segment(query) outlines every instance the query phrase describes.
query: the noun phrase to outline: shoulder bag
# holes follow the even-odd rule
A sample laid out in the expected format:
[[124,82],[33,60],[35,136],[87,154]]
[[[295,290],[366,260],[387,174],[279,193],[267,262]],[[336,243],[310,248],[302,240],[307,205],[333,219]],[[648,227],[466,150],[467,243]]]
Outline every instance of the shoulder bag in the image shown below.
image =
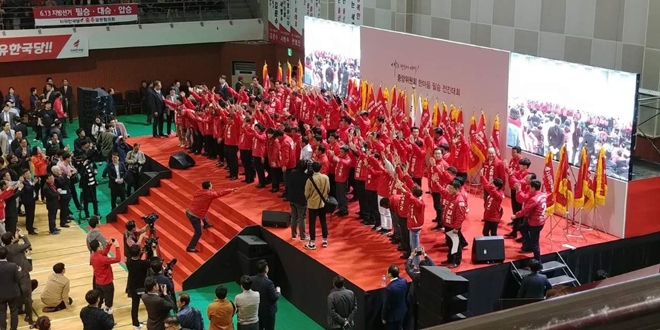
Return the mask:
[[324,202],[325,206],[324,207],[325,212],[328,213],[332,213],[337,209],[338,205],[336,198],[329,196],[326,198],[323,197],[323,195],[313,179],[313,176],[309,178],[309,179],[314,187],[319,196]]

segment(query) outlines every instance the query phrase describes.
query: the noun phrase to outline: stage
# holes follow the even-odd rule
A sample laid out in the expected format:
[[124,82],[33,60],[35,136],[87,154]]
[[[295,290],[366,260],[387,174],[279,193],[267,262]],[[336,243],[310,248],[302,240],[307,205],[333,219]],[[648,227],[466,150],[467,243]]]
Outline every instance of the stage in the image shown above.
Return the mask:
[[[193,156],[198,164],[189,170],[173,170],[172,179],[162,180],[161,187],[151,189],[149,196],[140,197],[138,204],[130,206],[127,214],[119,215],[114,227],[122,233],[125,221],[139,217],[152,211],[159,213],[161,218],[158,222],[164,257],[178,257],[180,270],[175,279],[179,288],[184,279],[243,228],[250,225],[260,225],[262,210],[288,210],[290,205],[266,189],[257,189],[254,184],[250,185],[226,179],[227,172],[215,166],[213,161],[201,156]],[[290,229],[267,228],[267,230],[342,276],[363,290],[368,291],[380,288],[382,276],[391,264],[399,265],[403,271],[404,260],[399,259],[401,252],[383,235],[377,234],[354,218],[358,203],[351,203],[350,216],[342,218],[334,217],[329,223],[329,247],[311,251],[303,249],[303,242],[291,239]],[[183,213],[193,193],[204,180],[210,180],[216,190],[237,187],[237,191],[216,201],[211,208],[209,219],[214,226],[210,231],[205,231],[198,247],[201,253],[191,254],[185,253],[185,246],[192,235],[192,229]],[[565,238],[559,225],[552,232],[552,242],[549,236],[551,227],[548,221],[541,236],[541,253],[545,254],[566,249],[562,244],[578,247],[610,241],[618,238],[599,231],[583,231],[585,238]],[[131,143],[140,143],[142,152],[165,166],[171,154],[185,150],[178,147],[176,138],[156,139],[149,137],[131,138]],[[439,262],[446,259],[447,249],[444,245],[444,233],[430,230],[434,224],[430,221],[435,215],[432,207],[427,207],[425,224],[421,236],[421,243],[433,261]],[[470,245],[474,236],[480,236],[482,229],[481,217],[483,213],[482,198],[470,194],[468,203],[469,209],[468,218],[464,224],[463,232]],[[520,244],[505,239],[506,262],[528,258],[532,255],[519,253]],[[463,251],[463,263],[453,271],[457,273],[488,266],[471,264],[471,246]],[[512,228],[506,225],[511,215],[510,200],[504,201],[504,219],[498,230],[500,234],[507,234]],[[432,205],[431,195],[424,194],[425,205]],[[321,229],[317,225],[318,237]]]

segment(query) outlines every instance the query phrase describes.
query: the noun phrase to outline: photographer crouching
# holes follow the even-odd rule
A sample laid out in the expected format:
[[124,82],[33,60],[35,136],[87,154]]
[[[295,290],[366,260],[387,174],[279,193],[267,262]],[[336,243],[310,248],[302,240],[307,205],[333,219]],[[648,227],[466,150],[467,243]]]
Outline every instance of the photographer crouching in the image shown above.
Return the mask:
[[[408,317],[409,320],[403,324],[410,324],[410,317],[413,319],[414,325],[414,329],[419,329],[418,321],[419,302],[417,296],[417,291],[419,290],[420,272],[422,266],[435,266],[434,262],[429,258],[425,251],[424,247],[421,246],[412,250],[409,257],[406,261],[405,268],[406,272],[411,279],[412,280],[408,294],[408,303],[413,307],[408,309],[409,313]],[[416,256],[423,256],[423,260],[419,262],[419,267],[415,267],[413,262]]]

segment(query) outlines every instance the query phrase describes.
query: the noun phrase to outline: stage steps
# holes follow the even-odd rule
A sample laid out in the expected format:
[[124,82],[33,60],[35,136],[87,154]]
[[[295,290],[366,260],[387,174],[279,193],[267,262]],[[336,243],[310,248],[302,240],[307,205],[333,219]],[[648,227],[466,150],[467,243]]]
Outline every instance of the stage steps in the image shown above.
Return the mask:
[[204,229],[202,237],[197,245],[198,253],[189,253],[185,251],[194,231],[185,214],[186,209],[194,193],[199,188],[190,185],[189,181],[174,172],[171,179],[161,180],[161,185],[150,189],[149,195],[139,197],[138,203],[129,206],[127,212],[117,216],[117,221],[111,224],[122,234],[125,230],[125,224],[130,220],[134,220],[139,228],[145,225],[141,217],[155,211],[159,216],[156,225],[160,248],[163,259],[168,261],[174,258],[178,260],[173,276],[176,287],[180,288],[184,280],[244,228],[252,224],[249,220],[230,209],[226,204],[216,200],[209,210],[209,219],[213,227],[209,229]]
[[[576,287],[581,285],[571,270],[559,253],[556,253],[556,260],[543,263],[541,273],[547,276],[549,281],[553,287],[561,285],[568,285]],[[523,268],[519,268],[515,266],[514,262],[510,262],[512,267],[511,271],[519,285],[521,283],[523,278],[531,274],[531,270],[527,267]]]

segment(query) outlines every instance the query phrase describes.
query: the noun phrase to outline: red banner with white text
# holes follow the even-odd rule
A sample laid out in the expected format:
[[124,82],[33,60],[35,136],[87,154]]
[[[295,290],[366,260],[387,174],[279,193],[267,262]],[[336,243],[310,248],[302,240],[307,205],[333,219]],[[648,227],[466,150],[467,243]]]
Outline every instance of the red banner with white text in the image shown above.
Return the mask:
[[138,18],[138,8],[137,4],[110,4],[106,5],[63,6],[51,7],[34,7],[33,12],[35,20],[35,26],[85,25],[101,25],[113,23],[137,22]]
[[17,37],[10,37],[0,38],[0,63],[5,62],[14,62],[73,58],[88,57],[89,53],[88,38],[83,36],[63,35],[39,35],[41,36]]

